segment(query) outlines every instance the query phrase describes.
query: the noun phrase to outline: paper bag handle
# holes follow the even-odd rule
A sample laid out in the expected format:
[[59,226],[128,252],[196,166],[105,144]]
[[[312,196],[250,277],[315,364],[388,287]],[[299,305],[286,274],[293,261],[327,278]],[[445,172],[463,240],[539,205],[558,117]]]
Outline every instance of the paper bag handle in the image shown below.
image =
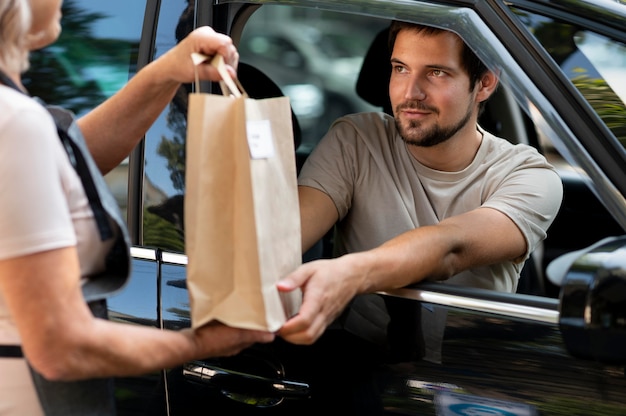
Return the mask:
[[211,58],[211,64],[215,67],[222,78],[220,84],[222,91],[225,96],[232,95],[235,97],[247,96],[247,94],[238,80],[232,78],[227,69],[222,55],[214,55],[212,58],[208,56],[198,53],[192,53],[191,58],[194,64],[195,80],[196,91],[200,91],[200,85],[197,66]]

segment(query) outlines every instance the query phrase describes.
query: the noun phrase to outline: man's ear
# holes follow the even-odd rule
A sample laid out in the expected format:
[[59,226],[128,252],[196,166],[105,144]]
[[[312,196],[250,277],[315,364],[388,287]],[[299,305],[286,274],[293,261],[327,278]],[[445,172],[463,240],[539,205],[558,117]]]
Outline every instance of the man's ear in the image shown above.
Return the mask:
[[483,75],[478,83],[477,88],[477,101],[482,102],[488,99],[498,87],[499,79],[494,72],[490,71],[486,71]]

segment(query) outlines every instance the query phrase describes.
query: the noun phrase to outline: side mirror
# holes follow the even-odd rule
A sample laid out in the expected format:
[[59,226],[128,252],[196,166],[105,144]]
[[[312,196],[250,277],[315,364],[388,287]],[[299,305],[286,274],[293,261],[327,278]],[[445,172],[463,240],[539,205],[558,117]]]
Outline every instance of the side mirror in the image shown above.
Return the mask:
[[576,357],[597,361],[608,364],[626,364],[626,236],[606,238],[587,248],[566,254],[551,262],[547,270],[548,278],[561,286],[559,309],[560,315],[559,322],[564,342],[569,352]]

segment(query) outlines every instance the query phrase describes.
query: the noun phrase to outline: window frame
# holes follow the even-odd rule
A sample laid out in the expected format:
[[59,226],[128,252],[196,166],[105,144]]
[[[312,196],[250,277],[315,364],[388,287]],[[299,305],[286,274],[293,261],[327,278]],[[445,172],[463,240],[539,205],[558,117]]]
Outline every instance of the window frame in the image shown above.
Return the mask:
[[[386,0],[364,5],[362,1],[348,0],[340,3],[330,0],[302,0],[290,6],[305,7],[361,15],[374,15],[381,18],[402,19],[438,26],[458,33],[486,63],[499,63],[493,69],[501,71],[503,83],[508,85],[519,104],[524,108],[531,101],[544,116],[554,134],[549,136],[561,138],[554,145],[571,165],[580,167],[593,181],[603,187],[590,186],[622,228],[626,228],[626,151],[590,105],[542,47],[523,25],[509,7],[527,1],[515,2],[486,1],[482,2],[459,1],[452,5],[418,1]],[[215,9],[204,13],[207,24],[215,24],[230,34],[237,43],[249,16],[264,4],[281,4],[275,1],[254,0],[244,4],[239,0],[223,0]],[[578,20],[583,28],[596,27],[600,24],[580,16]],[[551,9],[551,14],[556,14],[562,7]],[[602,166],[597,164],[595,160],[602,160]],[[543,8],[549,9],[546,3]]]

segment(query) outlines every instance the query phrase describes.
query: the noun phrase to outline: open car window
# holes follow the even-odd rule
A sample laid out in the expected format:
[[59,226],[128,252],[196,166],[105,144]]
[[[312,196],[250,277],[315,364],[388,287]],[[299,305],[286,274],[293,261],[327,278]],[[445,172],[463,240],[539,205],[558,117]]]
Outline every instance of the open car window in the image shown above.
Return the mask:
[[[365,57],[376,36],[389,25],[392,17],[437,26],[445,22],[445,28],[457,32],[489,67],[500,75],[501,86],[488,103],[480,122],[483,128],[510,141],[534,146],[557,167],[564,180],[574,191],[568,193],[569,206],[563,210],[568,213],[574,208],[575,215],[562,215],[563,219],[555,224],[552,236],[528,263],[526,272],[538,273],[531,278],[538,282],[545,281],[544,269],[552,259],[566,251],[578,248],[568,244],[590,244],[605,236],[623,232],[600,201],[605,196],[585,187],[593,178],[605,175],[596,165],[586,165],[587,158],[580,156],[584,151],[574,133],[552,103],[560,97],[546,96],[531,75],[523,71],[518,57],[512,56],[507,45],[500,40],[475,11],[465,8],[447,7],[415,2],[410,9],[397,4],[388,6],[389,19],[324,10],[265,4],[250,14],[240,32],[233,33],[238,42],[241,62],[255,66],[268,76],[288,95],[303,132],[302,142],[297,152],[300,158],[306,158],[336,118],[347,113],[366,111],[384,111],[380,104],[360,95],[357,88]],[[602,64],[602,56],[592,54],[600,43],[607,50],[615,50],[618,57],[623,53],[623,46],[578,28],[567,32],[569,45],[586,59],[587,64],[582,71],[579,62],[570,60],[562,70],[583,95],[618,139],[622,133],[625,117],[620,116],[624,106],[621,88],[623,81]],[[525,294],[537,294],[554,298],[558,296],[558,289],[539,283],[517,290]],[[594,226],[580,226],[580,238],[575,240],[565,238],[573,224],[587,223],[590,215],[594,215]],[[387,90],[386,80],[382,77],[369,79],[370,90]],[[605,97],[601,94],[609,88],[614,103],[602,107]],[[624,204],[620,194],[610,193],[609,197],[617,197],[617,204]],[[544,19],[539,19],[544,26],[553,27]],[[558,45],[563,40],[559,38],[552,41]]]

